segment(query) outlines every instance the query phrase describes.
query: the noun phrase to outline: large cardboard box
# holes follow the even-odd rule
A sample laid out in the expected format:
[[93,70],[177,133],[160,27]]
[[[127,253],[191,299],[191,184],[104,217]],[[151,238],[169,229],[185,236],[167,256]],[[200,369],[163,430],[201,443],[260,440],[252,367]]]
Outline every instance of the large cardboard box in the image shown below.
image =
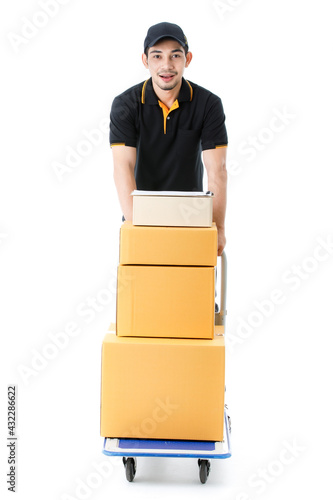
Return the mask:
[[223,436],[224,393],[225,389],[225,352],[224,337],[216,336],[213,340],[126,338],[107,333],[104,339],[102,351],[101,408],[101,435],[105,437],[118,438],[168,439],[222,441]]
[[123,265],[169,265],[192,266],[216,266],[217,260],[217,231],[215,223],[210,228],[191,227],[134,226],[131,222],[127,221],[121,226],[120,235],[120,243],[119,262]]
[[152,191],[144,191],[136,190],[131,193],[133,196],[133,225],[140,225],[165,226],[190,226],[209,227],[212,225],[213,209],[213,195],[202,192]]
[[187,338],[195,338],[212,339],[214,335],[215,293],[214,283],[215,279],[214,267],[151,266],[127,266],[119,265],[117,280],[117,301],[116,314],[117,336]]

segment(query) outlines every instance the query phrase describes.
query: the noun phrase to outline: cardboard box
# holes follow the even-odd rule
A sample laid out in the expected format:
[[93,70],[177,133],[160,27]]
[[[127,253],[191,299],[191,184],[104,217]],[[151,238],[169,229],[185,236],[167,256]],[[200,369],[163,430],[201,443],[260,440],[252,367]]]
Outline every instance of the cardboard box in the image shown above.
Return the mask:
[[113,438],[125,438],[198,440],[223,441],[223,424],[225,381],[225,346],[223,337],[217,337],[211,340],[126,338],[107,333],[104,339],[102,350],[101,413],[101,436]]
[[215,297],[215,290],[214,286],[215,274],[213,267],[152,266],[127,266],[119,265],[117,280],[117,303],[116,314],[117,336],[187,338],[199,338],[212,339],[214,335]]
[[[214,327],[215,336],[214,338],[219,336],[223,336],[225,332],[225,326],[223,325],[219,325],[215,324]],[[111,333],[116,334],[116,323],[112,322],[109,327],[108,329],[108,333]]]
[[212,226],[213,206],[213,195],[201,192],[143,191],[136,190],[132,192],[133,198],[133,225],[140,225],[163,226],[181,226],[192,227],[190,226],[208,227]]
[[210,228],[192,227],[186,227],[134,226],[131,222],[127,221],[121,226],[120,235],[120,243],[119,262],[123,265],[169,265],[192,266],[216,266],[217,262],[217,231],[215,223]]

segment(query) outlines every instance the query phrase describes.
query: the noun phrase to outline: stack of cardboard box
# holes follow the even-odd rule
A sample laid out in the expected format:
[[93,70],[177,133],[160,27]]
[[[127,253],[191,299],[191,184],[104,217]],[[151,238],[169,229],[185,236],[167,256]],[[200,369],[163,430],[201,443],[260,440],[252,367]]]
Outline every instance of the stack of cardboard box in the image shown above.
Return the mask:
[[[163,208],[163,213],[158,215],[159,210],[153,200],[141,195],[134,205],[133,224],[125,221],[120,230],[120,254],[117,283],[117,305],[116,328],[105,336],[102,351],[101,416],[101,435],[105,437],[148,439],[223,441],[225,349],[222,326],[214,326],[215,302],[215,270],[217,255],[217,232],[215,224],[211,222],[212,212],[212,199],[205,209],[202,205],[192,212],[185,207],[188,197],[176,198],[175,205],[181,206],[181,216]],[[173,200],[154,195],[159,203],[164,202],[170,207]],[[184,212],[188,218],[191,213],[191,223],[184,224]],[[208,222],[203,228],[202,217],[208,216]],[[148,213],[141,207],[146,203],[149,208]],[[193,196],[188,199],[193,203]]]

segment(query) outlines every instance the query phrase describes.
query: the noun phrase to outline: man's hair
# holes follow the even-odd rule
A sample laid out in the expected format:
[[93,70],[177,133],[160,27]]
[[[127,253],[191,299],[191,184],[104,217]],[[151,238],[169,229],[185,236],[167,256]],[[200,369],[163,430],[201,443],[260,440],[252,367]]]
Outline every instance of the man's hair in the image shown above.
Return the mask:
[[[173,38],[171,37],[165,37],[159,40],[158,41],[158,42],[170,40],[177,41]],[[183,48],[185,52],[185,56],[187,55],[188,51],[188,45],[184,46],[186,47],[181,47]],[[152,47],[147,47],[145,51],[145,54],[148,59],[148,54],[149,48],[151,48]],[[179,45],[181,45],[180,43]]]

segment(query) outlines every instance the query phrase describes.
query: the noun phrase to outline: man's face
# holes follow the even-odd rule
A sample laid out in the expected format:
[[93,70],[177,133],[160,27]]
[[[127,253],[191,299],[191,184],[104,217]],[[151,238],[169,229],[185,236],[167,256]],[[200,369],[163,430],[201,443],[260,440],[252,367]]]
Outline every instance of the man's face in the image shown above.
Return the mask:
[[182,77],[185,69],[189,64],[192,58],[192,54],[189,51],[185,57],[185,49],[175,40],[163,40],[152,47],[148,49],[148,59],[144,53],[142,59],[145,67],[149,69],[154,84],[158,86],[162,90],[168,91],[181,86]]

